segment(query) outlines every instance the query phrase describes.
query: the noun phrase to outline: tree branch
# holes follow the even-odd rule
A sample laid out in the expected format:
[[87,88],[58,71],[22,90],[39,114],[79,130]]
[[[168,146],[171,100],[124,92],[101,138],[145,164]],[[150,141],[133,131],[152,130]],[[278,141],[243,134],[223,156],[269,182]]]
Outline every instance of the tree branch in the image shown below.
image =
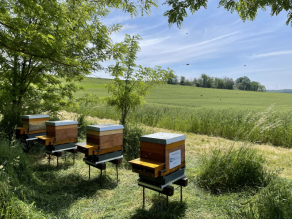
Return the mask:
[[48,57],[32,54],[23,50],[19,49],[13,48],[7,45],[2,42],[0,42],[0,46],[1,45],[6,48],[14,51],[23,53],[24,54],[39,58],[47,59],[53,62],[54,63],[66,66],[73,67],[77,67],[76,65],[72,65],[68,64],[52,59]]
[[18,30],[8,25],[3,23],[3,22],[0,21],[0,24],[11,29],[16,30]]

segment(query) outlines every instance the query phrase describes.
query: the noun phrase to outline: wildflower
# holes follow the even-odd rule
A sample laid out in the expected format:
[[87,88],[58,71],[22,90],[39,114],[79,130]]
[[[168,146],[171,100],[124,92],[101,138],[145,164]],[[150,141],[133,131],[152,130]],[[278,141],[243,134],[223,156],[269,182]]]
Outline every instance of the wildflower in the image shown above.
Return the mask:
[[3,165],[2,166],[1,164],[0,169],[3,169]]

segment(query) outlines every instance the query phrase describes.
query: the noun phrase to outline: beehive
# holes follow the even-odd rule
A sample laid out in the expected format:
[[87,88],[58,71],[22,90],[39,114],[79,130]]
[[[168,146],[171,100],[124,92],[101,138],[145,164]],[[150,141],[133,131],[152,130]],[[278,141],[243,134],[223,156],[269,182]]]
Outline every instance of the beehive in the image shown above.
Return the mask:
[[166,133],[162,132],[143,136],[140,137],[140,158],[128,162],[132,163],[132,171],[147,176],[154,178],[161,176],[165,176],[184,167],[185,165],[185,135],[180,134]]
[[46,127],[45,123],[49,120],[49,115],[24,115],[22,116],[21,117],[22,127],[18,127],[16,128],[20,135],[21,134],[32,134],[46,132]]
[[54,145],[65,144],[78,141],[78,135],[77,126],[78,122],[76,121],[68,120],[64,120],[62,121],[50,121],[46,122],[46,136],[37,136],[37,138],[43,141],[43,144],[48,145]]
[[121,125],[113,124],[101,124],[99,125],[91,125],[87,126],[87,134],[86,138],[87,140],[86,144],[76,144],[78,148],[78,151],[85,153],[86,156],[99,155],[122,150],[123,146],[123,128],[125,128]]

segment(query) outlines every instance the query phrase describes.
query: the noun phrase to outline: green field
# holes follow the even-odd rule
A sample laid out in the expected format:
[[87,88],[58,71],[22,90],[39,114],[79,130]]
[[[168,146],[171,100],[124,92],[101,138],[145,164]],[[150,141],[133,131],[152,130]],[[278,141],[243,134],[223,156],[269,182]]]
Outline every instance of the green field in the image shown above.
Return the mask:
[[[276,93],[213,89],[174,85],[162,85],[153,89],[145,99],[145,104],[129,112],[128,121],[132,123],[140,123],[154,127],[158,127],[170,129],[175,131],[190,132],[198,134],[206,134],[212,136],[218,136],[234,140],[239,140],[257,141],[290,148],[292,147],[292,98],[291,94]],[[71,108],[67,110],[97,117],[119,120],[120,116],[116,109],[101,103],[93,103],[95,104],[83,105],[77,109]],[[100,97],[109,95],[104,87],[106,83],[110,83],[111,80],[88,78],[80,84],[85,88],[85,91],[76,93],[76,97],[82,97],[85,93],[94,94]],[[267,108],[273,105],[270,109]]]
[[[194,108],[220,109],[253,110],[266,110],[270,105],[275,104],[274,110],[288,112],[292,111],[292,95],[280,93],[260,92],[233,90],[213,89],[188,86],[172,85],[161,85],[150,91],[149,95],[145,98],[146,104],[158,104],[164,106],[170,106]],[[104,87],[106,83],[111,83],[111,79],[86,78],[84,81],[78,84],[84,87],[85,91],[76,93],[76,97],[82,97],[85,93],[94,94],[100,97],[109,95],[107,91]]]

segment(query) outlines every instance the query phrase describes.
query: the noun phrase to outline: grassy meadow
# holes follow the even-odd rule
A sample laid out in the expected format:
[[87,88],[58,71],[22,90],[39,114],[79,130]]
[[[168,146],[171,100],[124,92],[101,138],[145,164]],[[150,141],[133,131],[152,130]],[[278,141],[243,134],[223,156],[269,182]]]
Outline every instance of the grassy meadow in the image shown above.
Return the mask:
[[[258,219],[265,218],[269,219],[278,218],[282,219],[291,218],[292,212],[292,119],[290,115],[291,99],[290,94],[248,92],[210,89],[182,86],[163,85],[153,89],[147,97],[144,105],[130,112],[128,121],[131,126],[137,126],[143,135],[158,132],[182,133],[186,135],[186,175],[190,183],[183,190],[183,203],[180,203],[180,188],[174,184],[174,196],[169,197],[169,207],[166,206],[166,197],[146,188],[145,209],[142,209],[142,188],[137,185],[138,174],[133,173],[127,161],[127,150],[124,144],[124,159],[119,168],[119,182],[116,181],[116,167],[108,162],[106,173],[102,175],[103,186],[100,186],[100,170],[91,168],[91,180],[88,179],[88,167],[83,161],[84,154],[78,153],[73,166],[71,153],[65,162],[64,158],[59,159],[59,167],[56,167],[57,162],[54,156],[50,166],[42,144],[29,153],[24,153],[18,141],[5,139],[0,132],[0,218],[110,218],[151,219],[202,218],[206,219],[217,218],[223,219],[232,218]],[[86,104],[82,102],[79,108],[72,108],[57,112],[56,119],[80,121],[81,131],[89,124],[119,123],[119,115],[115,109],[100,102]],[[108,95],[103,85],[112,81],[110,80],[87,78],[82,84],[88,93],[95,94],[100,97]],[[86,141],[84,134],[79,134],[79,142]],[[82,97],[85,92],[78,92],[75,97]],[[129,135],[128,139],[141,136]]]
[[[5,174],[9,172],[0,170],[1,183],[0,190],[0,199],[8,203],[9,208],[0,208],[0,216],[7,215],[2,218],[130,218],[134,219],[153,218],[238,218],[253,215],[243,208],[250,203],[258,203],[257,199],[261,199],[261,195],[274,200],[274,196],[268,195],[272,192],[277,193],[278,189],[282,189],[276,183],[275,188],[270,188],[271,191],[258,188],[246,188],[239,191],[214,194],[210,190],[200,187],[197,182],[197,177],[202,169],[200,165],[200,159],[204,158],[214,148],[227,147],[231,146],[238,148],[242,146],[254,148],[258,154],[263,156],[266,161],[265,165],[269,171],[277,171],[280,179],[292,179],[292,149],[278,148],[267,145],[249,145],[243,142],[235,142],[226,139],[189,133],[185,133],[186,137],[186,174],[189,180],[189,185],[183,189],[183,203],[180,205],[180,193],[179,186],[175,186],[174,196],[169,197],[169,207],[166,206],[166,197],[150,190],[146,189],[145,209],[142,209],[142,188],[137,185],[138,174],[133,173],[125,161],[119,168],[119,183],[116,182],[116,174],[114,165],[107,163],[106,175],[102,175],[103,187],[100,186],[100,171],[91,167],[91,180],[88,179],[88,167],[82,160],[83,154],[77,154],[75,165],[73,165],[71,154],[64,162],[64,158],[59,160],[59,167],[56,167],[56,158],[52,160],[50,166],[42,148],[34,153],[26,154],[18,150],[13,142],[9,160],[18,164],[14,168],[14,174],[10,169],[10,177],[5,179]],[[118,123],[118,121],[91,117],[85,117],[91,124]],[[156,132],[175,132],[171,130],[142,126],[144,134]],[[76,114],[64,112],[60,112],[61,119],[76,119]],[[12,176],[17,175],[22,180],[17,183]],[[5,147],[1,147],[1,154],[6,155]],[[258,216],[249,218],[262,218]],[[176,130],[175,133],[183,133]],[[86,139],[78,139],[82,142]],[[264,207],[269,206],[265,203]]]
[[[234,140],[248,140],[254,142],[270,143],[277,146],[292,147],[292,98],[291,94],[259,92],[233,90],[213,89],[174,85],[162,85],[153,89],[145,99],[146,103],[142,106],[132,110],[129,114],[128,121],[134,123],[141,123],[149,126],[169,129],[177,131],[189,132],[214,136],[218,136]],[[76,112],[101,118],[106,118],[118,120],[120,115],[114,108],[101,103],[95,103],[84,106],[83,104],[79,109],[66,109]],[[99,97],[109,95],[104,87],[106,83],[110,83],[112,80],[106,79],[87,78],[86,80],[80,83],[86,90],[75,94],[77,98],[83,97],[85,93],[97,95]]]

